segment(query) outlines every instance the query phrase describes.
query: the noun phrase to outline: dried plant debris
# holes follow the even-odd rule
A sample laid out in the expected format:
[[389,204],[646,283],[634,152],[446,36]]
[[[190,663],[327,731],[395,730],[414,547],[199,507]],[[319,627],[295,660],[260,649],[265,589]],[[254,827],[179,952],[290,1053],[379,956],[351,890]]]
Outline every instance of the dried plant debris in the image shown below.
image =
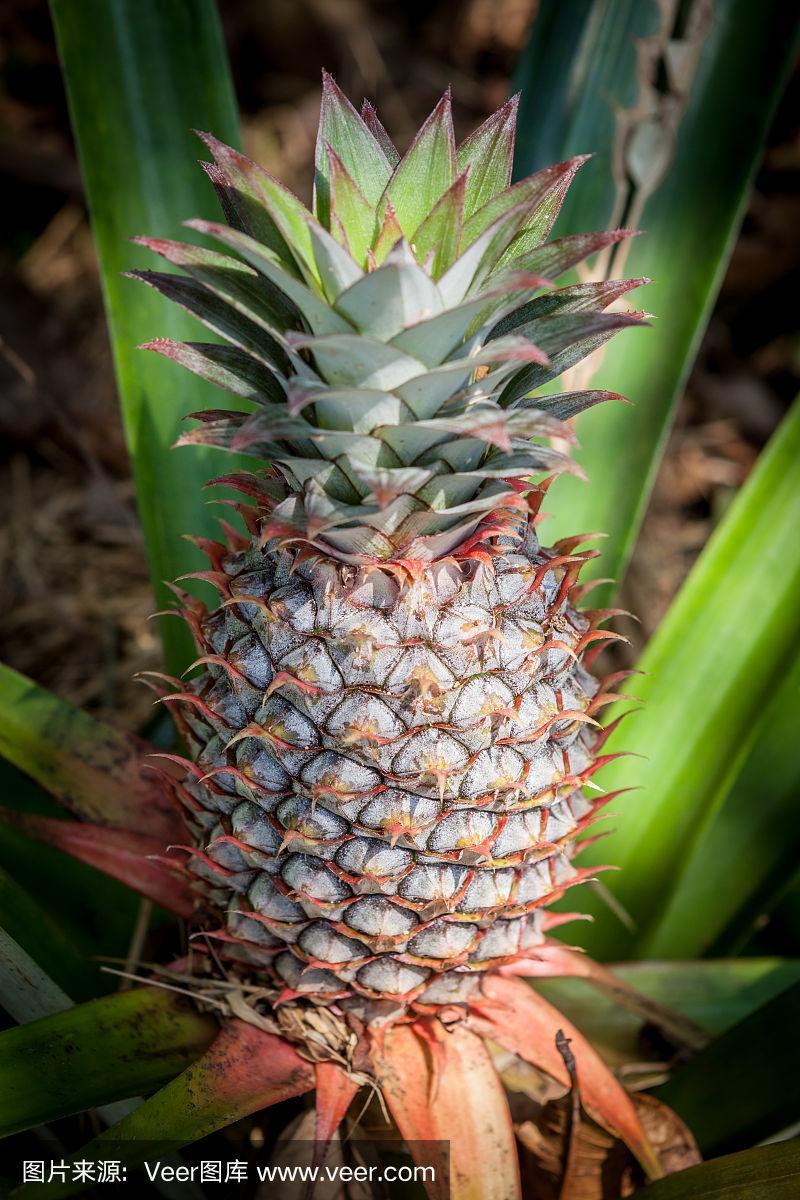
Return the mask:
[[[532,1200],[617,1200],[634,1195],[644,1182],[641,1170],[624,1145],[598,1126],[575,1101],[575,1093],[568,1093],[536,1109],[534,1102],[516,1100],[514,1105],[515,1129],[519,1145],[523,1195]],[[649,1095],[635,1094],[634,1101],[638,1115],[666,1174],[685,1169],[702,1160],[691,1133],[675,1113]]]

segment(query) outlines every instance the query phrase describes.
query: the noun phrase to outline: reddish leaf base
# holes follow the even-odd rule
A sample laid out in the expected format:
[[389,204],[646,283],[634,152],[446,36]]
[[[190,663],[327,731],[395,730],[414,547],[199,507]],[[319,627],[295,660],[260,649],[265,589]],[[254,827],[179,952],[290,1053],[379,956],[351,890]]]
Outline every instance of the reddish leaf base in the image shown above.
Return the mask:
[[147,898],[182,917],[190,918],[196,906],[196,901],[190,890],[184,872],[163,857],[164,844],[161,838],[81,821],[64,820],[0,809],[0,820],[54,847],[118,880]]
[[[419,1151],[419,1165],[436,1167],[436,1178],[425,1183],[431,1200],[518,1200],[521,1195],[517,1143],[506,1094],[484,1041],[498,1043],[572,1091],[576,1101],[597,1124],[627,1145],[651,1179],[663,1173],[630,1096],[583,1036],[550,1005],[521,981],[490,973],[484,978],[481,997],[466,1012],[463,1007],[441,1010],[439,1016],[409,1014],[372,1027],[364,1036],[367,1061],[402,1137],[415,1153],[415,1143],[449,1142],[449,1178],[446,1158],[432,1163],[430,1146]],[[332,1139],[360,1085],[333,1061],[312,1065],[301,1056],[303,1049],[249,1024],[231,1020],[204,1057],[114,1129],[108,1136],[141,1138],[164,1122],[176,1128],[181,1139],[189,1141],[281,1100],[317,1088],[315,1165],[322,1165]],[[569,1039],[569,1067],[563,1052],[564,1038]]]

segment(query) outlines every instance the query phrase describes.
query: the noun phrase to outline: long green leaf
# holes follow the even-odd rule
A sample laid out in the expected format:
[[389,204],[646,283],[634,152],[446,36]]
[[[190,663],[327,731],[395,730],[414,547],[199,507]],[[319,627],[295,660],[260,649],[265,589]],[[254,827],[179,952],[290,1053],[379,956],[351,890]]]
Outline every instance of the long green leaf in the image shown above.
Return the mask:
[[[95,1161],[109,1157],[131,1167],[193,1142],[269,1106],[312,1090],[316,1076],[310,1063],[301,1058],[289,1040],[261,1030],[249,1023],[233,1020],[228,1022],[203,1056],[103,1134],[81,1149],[72,1159]],[[85,1186],[74,1178],[48,1187],[48,1195],[56,1199],[84,1190]],[[24,1185],[13,1193],[20,1198],[38,1194],[37,1185]]]
[[778,897],[800,862],[800,823],[797,818],[797,805],[800,794],[800,757],[797,745],[798,713],[800,709],[800,656],[795,657],[782,681],[778,673],[777,690],[759,720],[754,747],[722,805],[696,837],[691,853],[675,874],[669,894],[642,942],[642,952],[653,957],[684,956],[735,948],[751,933],[753,921]]
[[174,806],[152,770],[147,769],[146,757],[151,748],[147,744],[89,716],[8,667],[0,663],[0,755],[34,779],[65,806],[86,820],[126,828],[141,829],[145,820],[148,829],[168,837],[176,832]]
[[644,674],[628,682],[627,690],[644,703],[612,735],[606,749],[631,751],[643,756],[619,758],[602,773],[604,788],[641,788],[614,801],[615,829],[586,852],[587,863],[609,862],[623,868],[604,880],[637,924],[635,936],[592,897],[587,900],[598,921],[576,935],[599,958],[627,957],[646,945],[652,926],[667,903],[683,863],[693,851],[705,825],[719,809],[749,749],[761,715],[800,639],[800,539],[796,536],[800,525],[800,400],[782,424],[702,554],[640,662]]
[[[147,769],[147,744],[87,715],[0,663],[0,756],[0,788],[7,803],[20,810],[59,816],[59,810],[36,786],[47,789],[61,804],[90,821],[139,830],[145,827],[162,836],[166,845],[181,832],[174,807],[152,771]],[[107,988],[91,955],[125,953],[135,918],[136,902],[122,887],[55,851],[36,846],[26,837],[5,827],[0,832],[0,898],[4,924],[13,937],[74,999],[85,1000]]]
[[[172,0],[168,3],[140,3],[136,0],[52,0],[52,13],[98,251],[118,381],[151,568],[160,608],[170,599],[161,582],[198,568],[200,558],[180,536],[212,533],[215,527],[201,500],[200,489],[218,470],[221,459],[206,451],[170,451],[187,413],[221,405],[217,390],[155,355],[138,352],[136,346],[158,336],[184,340],[196,338],[199,327],[185,313],[121,274],[127,269],[152,266],[149,253],[127,240],[138,233],[174,239],[181,231],[180,221],[193,216],[218,217],[212,186],[196,163],[199,145],[190,130],[210,129],[227,142],[237,144],[239,136],[233,92],[214,0]],[[168,667],[175,672],[187,665],[191,639],[178,620],[163,621]]]
[[[1,908],[3,922],[22,947],[53,976],[75,1001],[88,1000],[113,987],[109,977],[100,973],[96,956],[116,957],[127,953],[138,909],[138,898],[120,883],[6,825],[0,824],[0,868],[11,881],[7,907]],[[57,804],[32,781],[0,757],[0,792],[16,811],[57,818],[62,814]],[[73,947],[63,958],[64,938]],[[54,931],[55,942],[51,942],[48,930]],[[41,924],[36,917],[43,913],[46,917]]]
[[800,1192],[800,1142],[793,1139],[723,1157],[671,1175],[647,1187],[647,1200],[795,1200]]
[[216,1022],[198,1012],[180,998],[164,990],[147,988],[118,993],[0,1033],[0,1136],[92,1107],[150,1091],[176,1076],[205,1051],[216,1031]]
[[725,0],[664,3],[659,0],[586,0],[576,3],[542,0],[515,82],[523,89],[515,167],[518,176],[573,154],[596,152],[574,184],[562,210],[558,231],[569,234],[603,226],[636,226],[647,232],[610,258],[610,273],[653,278],[642,301],[658,319],[653,332],[624,337],[607,347],[591,385],[624,393],[636,403],[633,411],[610,405],[579,418],[580,461],[590,477],[588,487],[571,478],[560,480],[551,494],[556,521],[545,528],[551,539],[597,528],[609,534],[600,560],[589,568],[597,574],[620,576],[633,545],[672,416],[718,290],[768,126],[791,64],[800,21],[796,7],[779,0]]
[[774,1135],[800,1121],[800,1040],[797,1035],[797,1022],[800,1009],[800,983],[795,983],[730,1029],[673,1075],[668,1082],[655,1090],[655,1094],[678,1113],[687,1122],[704,1154],[720,1154]]
[[17,1020],[30,1020],[54,1010],[39,1007],[47,1002],[49,983],[70,1004],[69,994],[87,995],[90,975],[85,957],[57,921],[10,875],[0,867],[0,910],[3,926],[0,930],[0,1004]]
[[[737,960],[682,962],[642,962],[615,965],[614,971],[622,980],[650,998],[692,1019],[714,1036],[721,1034],[791,985],[800,982],[800,960],[746,958]],[[534,981],[533,986],[587,1036],[612,1065],[637,1061],[642,1055],[642,1019],[581,979],[558,978]]]
[[[0,928],[0,1005],[17,1021],[34,1020],[68,1008],[71,1004],[70,998],[4,928]],[[0,872],[0,898],[3,902],[3,918],[5,922],[5,903],[9,898],[7,881]]]

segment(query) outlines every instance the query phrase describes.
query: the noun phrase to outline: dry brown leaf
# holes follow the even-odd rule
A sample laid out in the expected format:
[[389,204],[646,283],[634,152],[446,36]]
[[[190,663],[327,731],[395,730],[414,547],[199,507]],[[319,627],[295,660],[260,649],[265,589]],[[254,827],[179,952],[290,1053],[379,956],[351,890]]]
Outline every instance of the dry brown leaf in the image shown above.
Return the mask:
[[[569,1147],[566,1138],[572,1101],[568,1094],[541,1107],[528,1097],[519,1094],[511,1099],[519,1147],[523,1192],[527,1200],[616,1200],[636,1194],[645,1183],[640,1169],[624,1145],[598,1126],[582,1110],[579,1122],[574,1122]],[[674,1112],[649,1095],[633,1095],[634,1105],[667,1175],[700,1162],[700,1155],[690,1131]]]

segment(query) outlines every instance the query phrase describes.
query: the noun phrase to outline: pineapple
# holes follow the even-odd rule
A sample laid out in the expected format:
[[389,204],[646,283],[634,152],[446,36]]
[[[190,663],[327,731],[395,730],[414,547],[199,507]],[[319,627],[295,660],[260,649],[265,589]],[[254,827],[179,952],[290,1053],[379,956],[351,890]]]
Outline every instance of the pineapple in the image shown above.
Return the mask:
[[[147,345],[239,398],[247,412],[208,411],[182,440],[254,455],[254,469],[218,480],[245,497],[231,504],[245,520],[246,536],[224,523],[226,543],[201,541],[220,600],[214,611],[175,588],[200,650],[193,679],[166,694],[192,753],[176,789],[191,836],[181,851],[196,901],[197,940],[263,983],[281,1032],[313,1060],[346,1062],[352,1079],[376,1073],[400,1122],[404,1102],[381,1067],[382,1030],[459,1025],[520,1048],[525,1039],[497,1021],[497,1009],[509,1013],[511,976],[547,956],[547,931],[561,920],[548,907],[587,874],[573,865],[578,839],[608,797],[585,791],[602,762],[598,710],[613,697],[613,679],[599,684],[588,668],[612,633],[599,627],[610,613],[579,610],[583,537],[543,548],[536,532],[546,488],[558,472],[578,470],[564,450],[574,439],[567,421],[610,393],[541,390],[641,314],[605,310],[642,279],[555,287],[551,281],[628,231],[547,239],[581,159],[572,159],[510,184],[516,109],[512,98],[457,147],[446,93],[401,158],[368,102],[359,113],[325,75],[311,211],[261,167],[204,133],[213,162],[205,164],[228,223],[187,222],[220,250],[149,238],[138,239],[185,273],[132,272],[198,317],[221,341],[188,344],[159,339]],[[657,1171],[630,1104],[617,1084],[612,1103],[596,1092],[594,1109]],[[564,1063],[545,1046],[533,1058],[558,1077]],[[371,1035],[372,1061],[352,1045]]]

